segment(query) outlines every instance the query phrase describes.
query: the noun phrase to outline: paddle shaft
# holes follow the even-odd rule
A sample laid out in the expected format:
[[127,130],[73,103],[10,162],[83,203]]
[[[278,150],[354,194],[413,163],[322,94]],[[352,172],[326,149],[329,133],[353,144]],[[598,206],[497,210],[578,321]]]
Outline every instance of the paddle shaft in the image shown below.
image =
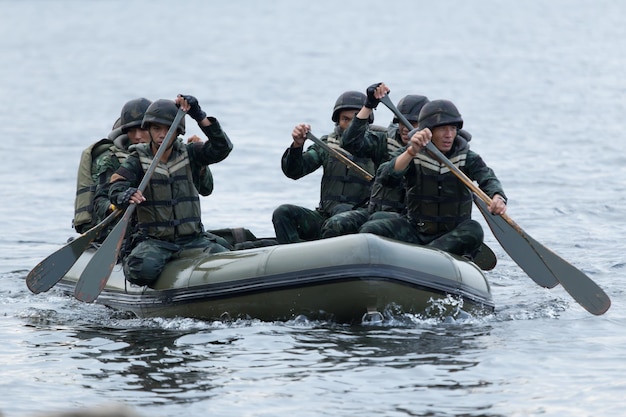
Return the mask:
[[[117,262],[119,251],[125,238],[127,227],[137,206],[136,204],[130,204],[124,213],[123,217],[114,228],[82,272],[75,289],[75,297],[80,300],[86,302],[92,302],[97,298],[106,284],[113,268]],[[166,151],[176,132],[179,124],[185,115],[185,111],[179,108],[177,113],[167,133],[165,138],[159,147],[150,165],[146,171],[137,189],[143,193],[147,186],[162,157]]]
[[360,175],[366,180],[370,181],[375,177],[358,165],[353,161],[336,149],[332,147],[312,134],[311,132],[307,132],[306,138],[310,140],[324,149],[356,172]]

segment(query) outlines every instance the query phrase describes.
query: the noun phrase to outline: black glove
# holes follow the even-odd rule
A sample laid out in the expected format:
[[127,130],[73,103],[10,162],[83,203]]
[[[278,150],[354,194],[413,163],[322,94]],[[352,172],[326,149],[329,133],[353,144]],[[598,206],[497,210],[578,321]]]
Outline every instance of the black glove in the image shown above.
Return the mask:
[[375,83],[368,87],[366,91],[367,99],[366,97],[365,107],[372,109],[375,109],[378,105],[380,101],[380,100],[375,97],[374,94],[376,89],[381,83]]
[[206,113],[202,110],[199,104],[197,99],[193,96],[189,95],[183,95],[179,95],[188,102],[191,107],[187,112],[188,115],[198,122],[202,121],[203,119],[207,117]]
[[133,187],[129,188],[124,192],[119,194],[118,194],[116,203],[114,204],[118,207],[124,207],[128,206],[129,202],[130,199],[133,194],[138,191],[138,189]]

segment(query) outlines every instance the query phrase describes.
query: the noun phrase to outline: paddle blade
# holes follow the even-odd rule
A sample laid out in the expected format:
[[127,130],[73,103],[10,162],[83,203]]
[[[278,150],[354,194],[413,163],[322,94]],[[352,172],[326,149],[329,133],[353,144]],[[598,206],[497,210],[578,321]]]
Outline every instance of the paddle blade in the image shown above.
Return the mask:
[[89,246],[93,240],[97,237],[99,230],[91,229],[68,243],[35,266],[29,273],[26,278],[27,287],[35,294],[47,291],[60,281],[76,262],[82,254]]
[[87,231],[77,238],[67,243],[66,245],[49,256],[36,266],[27,276],[26,281],[28,288],[34,293],[38,293],[47,291],[63,278],[80,257],[84,251],[88,248],[92,241],[96,239],[102,231],[118,217],[121,212],[120,210],[116,210],[110,214],[101,222]]
[[529,277],[539,285],[546,288],[552,288],[558,285],[559,281],[553,272],[544,262],[524,233],[510,225],[503,217],[491,214],[486,204],[481,199],[474,195],[474,201],[482,214],[497,240],[498,240],[502,247],[509,255],[526,273]]
[[75,296],[78,300],[89,303],[93,302],[99,295],[106,284],[108,280],[112,270],[117,262],[119,251],[124,240],[129,219],[132,214],[132,210],[126,210],[123,217],[117,224],[83,270],[75,288]]
[[609,309],[611,302],[606,293],[592,280],[585,274],[525,233],[519,226],[514,227],[500,216],[491,215],[486,204],[475,195],[474,200],[495,236],[510,256],[535,282],[549,289],[560,283],[563,287],[581,306],[594,315],[601,315]]
[[607,294],[592,280],[581,271],[570,264],[553,252],[536,241],[532,237],[526,236],[533,245],[544,261],[554,273],[563,287],[581,306],[594,315],[602,315],[611,307],[611,301]]

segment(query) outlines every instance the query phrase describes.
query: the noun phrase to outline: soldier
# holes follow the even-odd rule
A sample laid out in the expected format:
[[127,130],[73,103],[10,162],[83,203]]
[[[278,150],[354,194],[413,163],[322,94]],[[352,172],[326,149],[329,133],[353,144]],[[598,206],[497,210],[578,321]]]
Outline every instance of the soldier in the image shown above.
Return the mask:
[[[146,111],[152,102],[144,98],[137,98],[129,101],[123,106],[119,120],[119,127],[109,134],[109,138],[114,144],[98,156],[95,162],[96,169],[95,174],[97,181],[93,207],[96,218],[96,224],[101,221],[114,210],[115,206],[109,201],[109,189],[111,177],[131,151],[130,147],[139,143],[146,143],[151,140],[147,129],[142,128],[142,122]],[[196,187],[201,195],[207,196],[212,193],[214,184],[212,174],[208,166],[200,166],[192,173]],[[97,241],[103,241],[114,225],[113,223],[107,230],[101,233]],[[187,139],[188,143],[201,141],[198,136],[194,135]],[[176,139],[182,141],[182,136]]]
[[[278,243],[292,243],[320,239],[322,225],[327,219],[339,213],[350,210],[367,201],[370,191],[370,182],[364,179],[332,155],[315,143],[303,152],[303,147],[307,133],[311,128],[309,124],[298,124],[292,131],[292,144],[284,153],[281,160],[281,167],[286,176],[296,180],[315,171],[320,167],[324,167],[320,190],[320,203],[314,210],[290,204],[283,204],[274,210],[272,219]],[[340,147],[342,134],[366,100],[365,94],[355,91],[347,91],[340,95],[336,101],[331,118],[335,125],[334,132],[319,138],[331,147],[340,151],[362,168],[373,175],[375,167],[370,158],[356,158],[344,151]],[[373,115],[368,119],[368,123],[373,123]]]
[[[207,117],[194,96],[180,95],[174,100],[158,100],[152,103],[145,112],[141,127],[148,130],[151,142],[135,146],[134,150],[111,177],[109,198],[117,207],[124,208],[131,204],[138,204],[136,212],[137,218],[129,247],[131,252],[123,259],[123,266],[126,277],[131,283],[138,285],[150,285],[154,283],[169,260],[183,250],[194,248],[202,248],[212,254],[229,250],[230,246],[225,240],[215,235],[205,232],[201,219],[201,211],[198,191],[194,183],[193,172],[199,172],[200,167],[219,162],[226,158],[232,150],[232,144],[215,117]],[[200,128],[208,137],[208,141],[185,144],[178,140],[172,140],[159,162],[159,168],[155,171],[143,193],[137,189],[156,152],[161,145],[178,112],[178,105],[197,122]],[[179,135],[186,133],[183,121],[177,127]]]
[[[397,215],[404,210],[404,188],[401,183],[401,179],[391,179],[387,176],[381,174],[382,166],[377,169],[377,174],[371,189],[371,193],[367,207],[360,208],[338,214],[327,220],[322,227],[322,237],[325,238],[353,233],[357,233],[360,226],[370,219],[384,218]],[[357,114],[344,134],[342,140],[342,147],[353,154],[362,157],[369,157],[378,165],[390,160],[399,150],[404,148],[408,142],[409,129],[394,118],[386,131],[376,131],[367,128],[367,121],[373,113],[373,108],[364,105]],[[428,98],[421,95],[407,95],[398,102],[398,110],[416,127],[419,112],[424,104],[428,102]],[[370,91],[377,88],[386,94],[388,90],[383,83],[368,87]]]
[[[119,165],[118,160],[123,160],[128,153],[128,147],[132,144],[147,142],[149,138],[146,130],[140,128],[141,118],[151,102],[143,97],[127,102],[122,108],[120,117],[115,123],[111,132],[108,137],[100,140],[91,145],[82,152],[77,178],[77,190],[75,202],[75,214],[73,225],[77,232],[83,233],[102,221],[110,211],[110,203],[106,194],[98,196],[98,185],[106,185],[111,174]],[[106,237],[107,233],[102,233],[97,240],[101,241]],[[111,164],[114,169],[108,169]]]
[[472,259],[479,249],[483,240],[483,230],[479,223],[471,219],[472,199],[471,191],[443,164],[428,153],[425,147],[431,141],[448,159],[472,180],[476,182],[493,200],[489,210],[494,214],[502,214],[506,212],[506,198],[500,182],[493,171],[484,162],[478,154],[470,150],[468,142],[458,133],[463,126],[463,120],[456,106],[448,100],[435,100],[423,105],[418,118],[418,128],[411,131],[409,143],[405,150],[389,162],[385,167],[385,174],[391,178],[404,179],[406,194],[406,214],[395,218],[372,220],[365,223],[360,229],[359,233],[372,233],[411,243],[431,246],[445,251]]
[[[111,146],[97,158],[95,162],[96,168],[94,173],[97,179],[96,188],[94,199],[94,212],[96,219],[96,223],[102,221],[114,208],[108,198],[108,189],[111,176],[126,158],[129,154],[129,150],[130,146],[140,143],[145,143],[149,142],[149,136],[146,129],[141,128],[141,123],[145,112],[151,103],[151,101],[145,98],[139,98],[128,101],[122,108],[120,118],[119,117],[120,124],[119,128],[113,130],[108,138],[113,141],[113,146]],[[106,237],[114,225],[111,225],[108,229],[99,236],[99,241],[103,241]]]

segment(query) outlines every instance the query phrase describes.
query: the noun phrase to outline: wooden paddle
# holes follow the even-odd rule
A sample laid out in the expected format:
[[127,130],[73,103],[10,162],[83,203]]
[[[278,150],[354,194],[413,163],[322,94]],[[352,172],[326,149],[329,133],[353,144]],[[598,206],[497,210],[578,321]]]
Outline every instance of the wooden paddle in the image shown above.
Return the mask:
[[[119,251],[125,238],[127,227],[136,208],[136,204],[130,204],[121,219],[113,229],[95,254],[86,266],[81,275],[77,283],[75,290],[75,297],[79,300],[85,302],[93,302],[99,295],[106,284],[113,268],[117,263]],[[138,187],[139,191],[143,192],[147,186],[161,158],[175,134],[179,124],[186,113],[180,107],[169,129],[165,138],[159,147],[150,165],[146,171],[143,178]]]
[[71,241],[36,265],[29,273],[26,278],[26,283],[29,289],[35,294],[47,291],[60,281],[76,262],[83,253],[105,228],[116,219],[121,214],[122,210],[115,210],[110,214],[101,222]]
[[306,137],[325,150],[331,154],[336,158],[346,165],[350,169],[352,169],[358,174],[368,181],[372,181],[375,177],[365,170],[338,150],[332,147],[312,134],[311,132],[307,132]]
[[[610,308],[611,302],[608,296],[598,285],[582,272],[539,243],[523,231],[508,215],[494,216],[489,212],[488,207],[491,203],[491,199],[461,171],[440,152],[430,141],[425,148],[445,165],[478,197],[474,199],[496,238],[511,257],[527,274],[530,278],[543,287],[552,288],[558,283],[583,307],[592,314],[599,315],[604,313]],[[409,122],[398,110],[386,94],[380,101],[391,110],[398,119],[409,128],[414,128]]]
[[[375,178],[372,175],[342,153],[338,150],[330,146],[325,142],[314,136],[311,132],[307,132],[307,138],[334,156],[348,167],[353,169],[366,180],[371,181]],[[474,263],[482,269],[486,271],[491,270],[497,265],[497,258],[491,249],[486,244],[482,243],[477,255],[474,258]]]

